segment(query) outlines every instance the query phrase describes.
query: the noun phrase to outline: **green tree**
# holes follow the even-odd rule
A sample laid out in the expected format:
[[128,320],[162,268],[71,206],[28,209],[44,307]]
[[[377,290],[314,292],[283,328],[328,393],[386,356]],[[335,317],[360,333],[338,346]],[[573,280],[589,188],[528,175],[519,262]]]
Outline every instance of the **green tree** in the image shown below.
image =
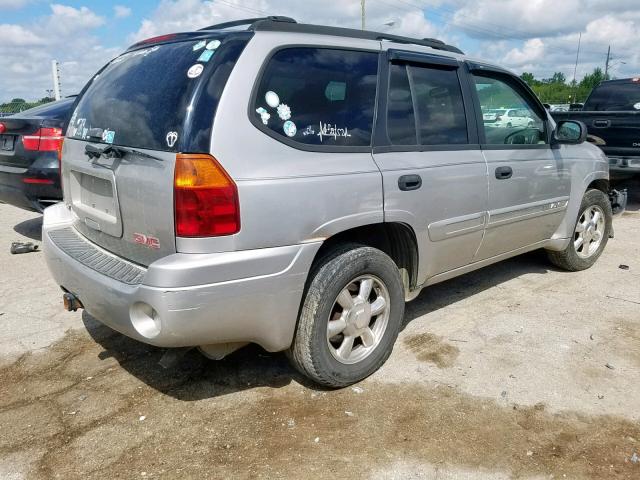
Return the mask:
[[520,76],[521,79],[526,82],[529,86],[533,87],[534,85],[538,83],[533,73],[527,72],[523,72]]

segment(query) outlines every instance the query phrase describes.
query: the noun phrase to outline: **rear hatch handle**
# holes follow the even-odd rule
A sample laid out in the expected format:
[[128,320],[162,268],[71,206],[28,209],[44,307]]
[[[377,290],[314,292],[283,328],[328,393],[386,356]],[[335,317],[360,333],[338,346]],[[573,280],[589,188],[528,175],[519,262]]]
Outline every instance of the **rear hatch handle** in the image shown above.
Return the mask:
[[89,144],[85,145],[85,154],[91,159],[99,159],[100,157],[111,158],[122,158],[128,154],[130,154],[159,161],[163,161],[163,159],[137,150],[132,148],[112,145],[108,145],[102,148]]

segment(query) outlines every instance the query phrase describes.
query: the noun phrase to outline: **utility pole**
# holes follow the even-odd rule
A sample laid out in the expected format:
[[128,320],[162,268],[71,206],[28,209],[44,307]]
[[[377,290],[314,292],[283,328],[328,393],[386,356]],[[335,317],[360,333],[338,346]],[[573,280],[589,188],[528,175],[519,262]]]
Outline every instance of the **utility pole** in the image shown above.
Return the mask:
[[604,79],[607,80],[608,80],[608,76],[610,61],[610,57],[611,49],[610,45],[609,45],[607,54],[605,68],[605,72]]
[[54,88],[54,97],[56,101],[61,99],[61,91],[60,78],[59,65],[57,60],[53,60],[52,63],[53,86]]
[[577,86],[576,79],[577,68],[579,60],[579,56],[581,41],[581,32],[580,32],[577,51],[576,58],[576,60],[574,70],[573,81],[574,87],[573,98],[573,102],[571,103],[575,103],[576,97],[576,90]]
[[361,0],[361,29],[364,30],[365,30],[365,0]]

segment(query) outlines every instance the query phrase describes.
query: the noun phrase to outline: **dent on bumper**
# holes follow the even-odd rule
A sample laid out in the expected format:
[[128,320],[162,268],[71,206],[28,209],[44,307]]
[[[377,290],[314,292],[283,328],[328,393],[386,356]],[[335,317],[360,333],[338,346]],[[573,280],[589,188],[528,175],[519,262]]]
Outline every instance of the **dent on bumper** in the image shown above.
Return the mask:
[[78,297],[89,314],[119,332],[146,343],[164,347],[194,346],[232,342],[253,342],[270,351],[287,349],[292,340],[307,273],[320,244],[316,243],[239,252],[205,255],[175,254],[150,265],[141,285],[132,286],[119,282],[86,267],[60,250],[50,239],[48,231],[69,226],[68,212],[63,204],[46,209],[43,226],[43,249],[48,266],[58,284]]

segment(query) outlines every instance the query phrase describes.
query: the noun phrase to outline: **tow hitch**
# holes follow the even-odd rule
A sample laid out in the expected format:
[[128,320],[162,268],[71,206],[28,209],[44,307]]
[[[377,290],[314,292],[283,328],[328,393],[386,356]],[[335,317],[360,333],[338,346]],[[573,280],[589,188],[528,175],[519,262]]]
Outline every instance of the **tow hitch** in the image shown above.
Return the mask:
[[75,312],[79,309],[83,309],[84,307],[81,301],[73,294],[69,292],[65,292],[63,295],[63,303],[65,311],[71,311]]
[[626,189],[621,190],[619,191],[614,189],[609,192],[609,198],[611,203],[612,209],[614,215],[622,214],[626,208],[628,195]]

